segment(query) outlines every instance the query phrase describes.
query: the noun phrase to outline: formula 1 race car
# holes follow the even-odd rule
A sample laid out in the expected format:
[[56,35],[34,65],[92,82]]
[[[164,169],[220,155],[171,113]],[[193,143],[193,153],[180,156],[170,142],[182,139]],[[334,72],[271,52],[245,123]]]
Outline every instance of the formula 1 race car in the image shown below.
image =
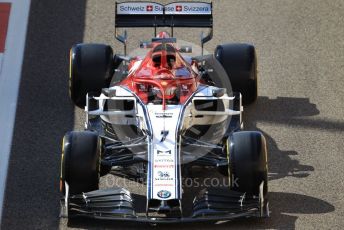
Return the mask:
[[[85,130],[68,132],[63,138],[60,183],[62,212],[64,217],[72,218],[77,217],[159,223],[189,222],[227,220],[239,217],[265,217],[269,216],[268,197],[267,157],[266,141],[262,133],[255,131],[242,131],[243,126],[242,117],[243,107],[254,102],[257,97],[257,66],[255,48],[248,44],[232,44],[218,45],[213,54],[204,54],[203,45],[213,37],[212,4],[203,2],[178,2],[165,5],[151,2],[124,2],[116,4],[115,29],[116,38],[124,44],[124,55],[113,54],[111,46],[100,44],[78,44],[72,47],[70,54],[70,96],[75,105],[85,110],[86,115]],[[136,200],[128,188],[120,187],[99,189],[100,177],[118,172],[123,176],[135,176],[146,189],[144,212],[140,214]],[[183,184],[183,178],[192,178],[193,171],[200,168],[205,169],[203,173],[214,171],[229,181],[229,186],[219,187],[208,187],[193,194],[193,201],[189,204],[182,198],[189,188]],[[119,34],[118,29],[129,27],[153,27],[155,35],[150,42],[140,42],[141,50],[146,51],[144,56],[129,56],[126,51],[127,33]],[[207,28],[210,33],[201,36],[201,55],[190,56],[194,47],[188,46],[180,46],[173,36],[173,29],[178,27],[199,28]],[[159,27],[171,27],[171,32],[156,32]]]

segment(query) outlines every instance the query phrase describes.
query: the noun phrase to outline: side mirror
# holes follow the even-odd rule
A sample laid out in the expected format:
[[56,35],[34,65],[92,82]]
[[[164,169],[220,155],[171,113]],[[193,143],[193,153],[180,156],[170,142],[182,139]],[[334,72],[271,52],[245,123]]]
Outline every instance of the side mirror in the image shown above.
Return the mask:
[[141,41],[140,44],[140,48],[152,48],[152,43],[148,41]]
[[216,88],[218,89],[213,89],[213,91],[212,92],[214,97],[221,97],[228,91],[224,88]]
[[180,53],[192,53],[192,46],[181,46],[181,48],[179,50]]
[[108,97],[112,97],[116,96],[116,90],[111,88],[103,88],[102,91],[103,94]]

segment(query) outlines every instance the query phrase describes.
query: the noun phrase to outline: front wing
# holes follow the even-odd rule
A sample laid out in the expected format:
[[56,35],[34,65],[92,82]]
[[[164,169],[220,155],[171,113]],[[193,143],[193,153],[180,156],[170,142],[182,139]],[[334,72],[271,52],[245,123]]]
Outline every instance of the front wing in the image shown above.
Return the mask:
[[98,219],[107,220],[136,222],[155,223],[181,223],[192,222],[229,220],[242,217],[267,217],[269,214],[267,203],[261,196],[249,196],[245,194],[227,189],[202,190],[195,198],[193,202],[193,208],[192,215],[188,217],[180,217],[176,218],[168,217],[152,217],[147,214],[143,215],[136,214],[134,205],[135,203],[129,191],[123,188],[112,188],[104,190],[98,190],[78,195],[71,196],[61,201],[62,209],[62,217],[74,218],[77,217]]

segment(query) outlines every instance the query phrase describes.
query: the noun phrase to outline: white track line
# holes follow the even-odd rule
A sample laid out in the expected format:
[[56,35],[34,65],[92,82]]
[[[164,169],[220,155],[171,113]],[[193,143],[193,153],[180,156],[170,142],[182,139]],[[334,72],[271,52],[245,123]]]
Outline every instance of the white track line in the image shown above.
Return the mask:
[[[0,53],[0,77],[1,75],[2,63],[3,57],[3,53]],[[1,81],[1,80],[0,79],[0,81]]]
[[0,0],[0,3],[7,2],[12,3],[5,47],[5,52],[2,58],[2,66],[0,76],[0,226],[1,224],[3,203],[7,174],[9,158],[10,155],[13,130],[15,119],[18,92],[20,81],[25,44],[27,27],[30,5],[30,0]]

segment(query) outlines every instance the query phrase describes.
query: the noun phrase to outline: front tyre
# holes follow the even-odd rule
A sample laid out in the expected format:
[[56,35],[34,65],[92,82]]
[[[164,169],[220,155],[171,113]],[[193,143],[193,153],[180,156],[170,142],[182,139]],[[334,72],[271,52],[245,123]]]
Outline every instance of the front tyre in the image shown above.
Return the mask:
[[251,131],[242,131],[238,132],[234,132],[228,139],[228,148],[229,170],[231,181],[231,189],[237,191],[249,194],[250,195],[259,195],[259,188],[262,182],[264,182],[263,189],[263,196],[266,197],[268,190],[268,174],[267,153],[266,142],[265,138],[261,132]]
[[99,189],[100,166],[102,149],[102,142],[96,133],[88,131],[77,132],[73,131],[66,134],[63,139],[62,148],[61,165],[60,186],[60,190],[64,196],[65,190],[65,182],[67,182],[69,189],[69,195],[81,194],[83,192],[87,192]]

